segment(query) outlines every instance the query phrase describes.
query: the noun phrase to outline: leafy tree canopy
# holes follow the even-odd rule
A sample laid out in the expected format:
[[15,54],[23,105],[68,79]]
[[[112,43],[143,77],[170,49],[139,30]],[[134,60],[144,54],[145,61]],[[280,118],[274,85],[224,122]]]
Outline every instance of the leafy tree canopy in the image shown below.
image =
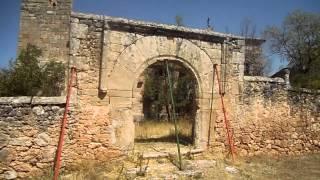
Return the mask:
[[297,10],[289,14],[285,19],[280,27],[274,26],[267,27],[264,33],[267,40],[269,40],[270,46],[271,51],[281,56],[288,61],[289,65],[288,65],[291,69],[291,76],[290,80],[293,86],[300,87],[316,89],[320,89],[320,13],[315,13],[305,12]]

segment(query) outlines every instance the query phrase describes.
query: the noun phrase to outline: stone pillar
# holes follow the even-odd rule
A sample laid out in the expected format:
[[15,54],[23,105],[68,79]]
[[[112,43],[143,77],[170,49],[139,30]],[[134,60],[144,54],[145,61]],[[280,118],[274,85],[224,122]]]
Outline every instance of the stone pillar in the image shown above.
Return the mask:
[[106,93],[107,91],[107,63],[108,65],[107,58],[107,53],[108,48],[107,46],[108,42],[108,38],[107,34],[108,34],[109,27],[107,23],[106,24],[104,19],[104,30],[102,34],[103,44],[102,42],[102,47],[101,52],[102,50],[101,57],[100,71],[99,86],[99,91],[103,93]]

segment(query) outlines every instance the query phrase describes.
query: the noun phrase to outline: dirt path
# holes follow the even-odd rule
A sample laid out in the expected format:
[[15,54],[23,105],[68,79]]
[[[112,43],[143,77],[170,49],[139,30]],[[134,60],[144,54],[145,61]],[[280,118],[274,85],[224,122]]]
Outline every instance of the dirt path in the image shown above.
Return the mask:
[[234,162],[225,159],[217,158],[209,154],[207,154],[187,159],[184,156],[183,165],[183,170],[181,171],[174,165],[176,162],[175,157],[153,159],[151,160],[141,159],[137,156],[131,156],[121,161],[113,161],[105,164],[95,165],[86,164],[83,169],[65,174],[62,178],[64,180],[89,180],[130,179],[144,180],[169,179],[167,180],[176,179],[232,179],[257,179],[268,180],[273,179],[290,180],[294,179],[299,180],[316,180],[320,179],[320,154],[313,154],[300,156],[276,158],[266,157],[255,157],[238,159]]

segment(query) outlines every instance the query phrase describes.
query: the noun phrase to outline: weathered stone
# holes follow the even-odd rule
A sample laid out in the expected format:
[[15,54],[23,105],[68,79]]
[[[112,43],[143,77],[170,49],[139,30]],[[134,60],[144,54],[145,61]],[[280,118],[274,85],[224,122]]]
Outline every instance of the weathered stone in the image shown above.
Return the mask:
[[34,113],[39,116],[45,113],[45,112],[42,106],[36,106],[32,108],[33,113]]
[[94,149],[102,146],[102,144],[100,143],[90,143],[88,147],[91,149]]
[[0,150],[0,160],[1,162],[5,162],[9,154],[10,153],[8,149],[3,148],[3,149]]
[[135,168],[131,168],[133,169],[128,169],[125,174],[126,179],[135,179],[137,176],[137,169]]
[[229,173],[235,174],[239,172],[239,170],[234,167],[230,166],[226,166],[228,167],[225,167],[225,171]]
[[49,147],[46,147],[43,149],[42,158],[40,162],[44,163],[47,162],[51,162],[53,161],[56,150],[56,147],[52,146],[47,146]]
[[47,146],[50,142],[50,137],[45,133],[40,133],[34,141],[36,145],[37,144],[39,146]]
[[12,138],[9,142],[10,145],[17,146],[24,146],[28,147],[32,145],[31,139],[27,137],[21,137],[17,138]]
[[186,170],[182,171],[177,171],[176,173],[180,176],[184,177],[185,178],[197,179],[201,179],[203,176],[204,175],[202,171],[198,170]]
[[291,138],[296,139],[298,138],[298,135],[295,131],[291,136]]
[[32,170],[32,166],[28,163],[19,162],[15,163],[14,169],[19,172],[31,172]]
[[0,97],[0,104],[10,104],[14,103],[15,104],[26,103],[30,103],[31,101],[31,97],[23,96],[19,96],[21,97]]
[[65,104],[66,100],[66,97],[64,96],[59,96],[57,97],[33,97],[32,100],[32,104],[42,104],[46,105],[48,104],[52,105],[57,104]]
[[249,135],[244,135],[240,137],[242,138],[241,139],[242,143],[248,144],[249,142],[250,144],[251,139]]
[[17,178],[17,172],[13,170],[9,170],[11,171],[6,171],[4,174],[4,178],[8,180],[15,179]]
[[88,31],[88,25],[85,24],[71,23],[71,30],[73,33],[71,35],[72,37],[81,39],[86,38]]
[[72,55],[76,55],[79,49],[80,45],[80,40],[75,38],[72,38],[70,44],[70,54]]
[[0,136],[0,149],[1,149],[6,146],[7,146],[7,145],[9,141],[9,135],[6,135],[1,133]]
[[48,167],[50,165],[47,163],[41,163],[37,162],[36,165],[38,168],[43,169]]

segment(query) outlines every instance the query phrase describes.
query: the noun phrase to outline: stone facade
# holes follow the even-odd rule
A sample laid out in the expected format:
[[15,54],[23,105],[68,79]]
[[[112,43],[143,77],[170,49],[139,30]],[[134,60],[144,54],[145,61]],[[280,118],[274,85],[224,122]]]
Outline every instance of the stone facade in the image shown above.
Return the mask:
[[[210,101],[213,97],[214,104],[218,104],[218,86],[212,86],[213,70],[213,64],[217,64],[223,76],[227,103],[237,103],[239,92],[239,79],[241,83],[244,56],[243,49],[243,40],[239,37],[226,35],[209,31],[136,21],[119,18],[78,13],[73,13],[71,17],[71,64],[78,68],[78,87],[75,91],[78,105],[83,106],[108,107],[110,112],[108,119],[113,122],[111,126],[114,133],[114,145],[121,149],[128,150],[133,147],[134,139],[134,115],[137,114],[135,107],[141,107],[141,91],[136,87],[140,76],[148,66],[159,61],[167,60],[180,62],[192,72],[198,84],[197,101],[199,108],[196,117],[196,127],[195,147],[205,149],[208,143]],[[217,110],[220,106],[214,106]]]
[[[71,0],[57,1],[33,0],[23,0],[21,16],[20,47],[28,43],[36,44],[44,51],[43,62],[53,58],[77,69],[76,85],[72,87],[71,110],[69,114],[68,129],[63,152],[63,165],[76,163],[85,160],[105,160],[125,154],[134,147],[134,115],[141,113],[141,92],[140,77],[144,70],[155,62],[167,60],[181,62],[193,75],[197,82],[197,111],[195,119],[195,131],[194,148],[216,152],[227,152],[224,122],[217,80],[214,76],[214,65],[217,65],[221,79],[220,84],[224,93],[227,115],[233,129],[237,152],[242,155],[269,154],[295,154],[319,151],[320,120],[319,115],[320,106],[319,93],[289,91],[289,85],[281,78],[251,77],[244,76],[245,42],[244,37],[204,30],[103,16],[71,12]],[[17,99],[11,98],[0,98],[0,138],[1,177],[18,176],[22,178],[33,174],[40,173],[47,167],[53,167],[53,157],[60,129],[60,121],[64,105],[63,100],[52,104],[53,98],[38,98],[22,97]]]

